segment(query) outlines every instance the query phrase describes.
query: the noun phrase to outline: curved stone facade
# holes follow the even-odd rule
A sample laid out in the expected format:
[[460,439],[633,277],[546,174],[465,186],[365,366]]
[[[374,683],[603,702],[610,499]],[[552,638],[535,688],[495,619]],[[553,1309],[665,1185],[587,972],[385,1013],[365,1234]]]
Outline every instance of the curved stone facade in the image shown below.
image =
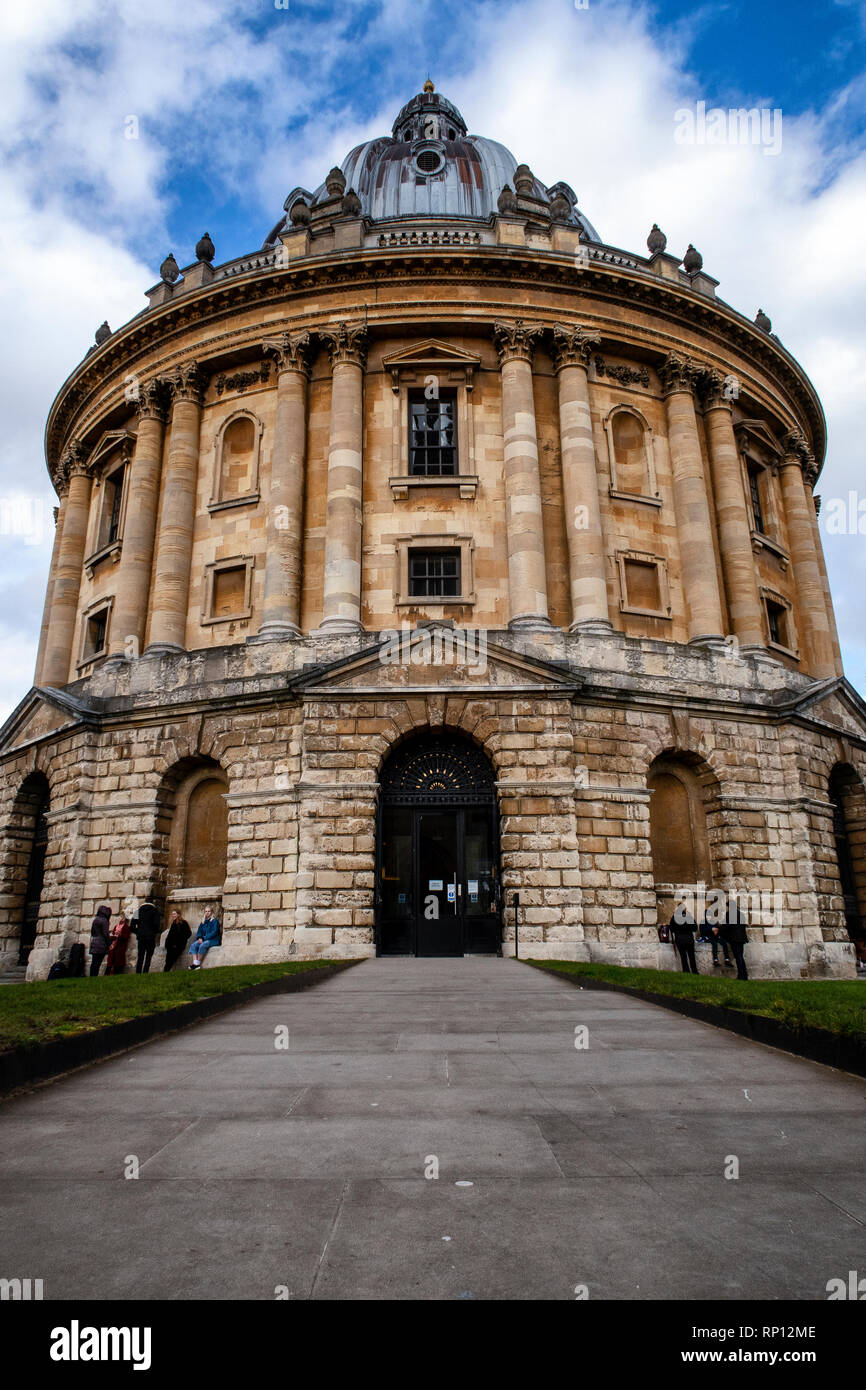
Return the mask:
[[[533,954],[670,965],[655,928],[689,880],[660,879],[663,828],[649,826],[654,769],[672,767],[702,831],[672,822],[696,884],[755,895],[749,956],[755,974],[854,974],[852,935],[866,909],[866,727],[862,702],[844,678],[812,494],[826,447],[823,412],[809,380],[775,335],[724,304],[702,266],[687,272],[654,233],[648,258],[601,244],[564,184],[548,190],[509,155],[514,187],[491,189],[495,160],[475,187],[481,203],[436,207],[351,188],[346,163],[314,194],[287,198],[288,216],[259,253],[215,268],[208,240],[178,277],[167,262],[145,312],[97,344],[60,390],[48,420],[45,452],[60,504],[34,688],[2,730],[6,881],[0,914],[5,964],[18,959],[24,910],[39,911],[28,971],[36,978],[73,939],[86,939],[95,904],[151,895],[193,914],[209,900],[222,908],[222,962],[370,953],[382,944],[379,773],[388,750],[417,730],[461,730],[493,761],[499,802],[497,883],[503,950],[513,949],[512,891],[518,891],[522,941]],[[225,784],[226,825],[216,810],[178,830],[191,783],[209,768]],[[41,895],[31,880],[35,771],[47,778],[47,848]],[[424,115],[423,92],[395,121],[394,188],[408,181],[418,154],[402,127]],[[463,177],[444,131],[444,181]]]

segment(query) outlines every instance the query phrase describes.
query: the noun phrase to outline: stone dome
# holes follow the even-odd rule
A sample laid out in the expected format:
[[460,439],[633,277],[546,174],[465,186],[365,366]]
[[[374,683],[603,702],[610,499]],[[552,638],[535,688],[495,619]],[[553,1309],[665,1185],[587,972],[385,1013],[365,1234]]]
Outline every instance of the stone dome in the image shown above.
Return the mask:
[[[433,89],[429,80],[424,89],[403,107],[394,122],[391,135],[378,137],[353,148],[341,165],[347,189],[353,189],[360,200],[362,215],[375,223],[429,216],[485,221],[497,211],[497,202],[506,183],[513,189],[519,162],[505,146],[490,138],[468,134],[465,121],[455,105]],[[530,197],[546,205],[558,194],[569,202],[568,216],[559,220],[581,228],[590,241],[600,242],[598,234],[580,210],[573,190],[563,182],[548,188],[532,175]],[[267,237],[265,248],[275,244],[281,232],[290,226],[291,207],[302,198],[313,208],[330,197],[324,182],[312,194],[298,187],[285,199],[285,215]]]

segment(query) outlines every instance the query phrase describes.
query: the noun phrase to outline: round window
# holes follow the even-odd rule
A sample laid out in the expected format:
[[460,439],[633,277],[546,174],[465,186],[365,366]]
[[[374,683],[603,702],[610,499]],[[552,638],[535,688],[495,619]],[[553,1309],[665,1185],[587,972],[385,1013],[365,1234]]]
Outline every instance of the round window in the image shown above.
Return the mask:
[[437,152],[433,150],[423,150],[417,155],[416,162],[416,166],[420,172],[427,174],[431,174],[436,172],[441,169],[443,162],[442,156]]

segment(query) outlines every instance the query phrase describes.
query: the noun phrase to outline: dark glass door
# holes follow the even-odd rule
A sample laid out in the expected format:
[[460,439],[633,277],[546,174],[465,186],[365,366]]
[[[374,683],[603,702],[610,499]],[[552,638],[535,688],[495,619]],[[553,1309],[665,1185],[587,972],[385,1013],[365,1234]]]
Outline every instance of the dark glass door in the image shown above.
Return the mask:
[[462,896],[460,810],[415,810],[417,888],[416,893],[416,954],[424,956],[444,955],[451,956],[463,954]]

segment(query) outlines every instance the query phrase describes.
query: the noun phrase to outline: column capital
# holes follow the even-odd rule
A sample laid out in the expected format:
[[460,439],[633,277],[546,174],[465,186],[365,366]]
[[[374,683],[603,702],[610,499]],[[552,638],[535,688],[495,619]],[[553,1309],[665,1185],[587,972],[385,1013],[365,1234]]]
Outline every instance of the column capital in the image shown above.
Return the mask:
[[340,363],[352,363],[363,368],[366,362],[367,350],[367,328],[365,323],[350,323],[342,321],[328,328],[317,329],[317,334],[325,344],[330,356],[332,368]]
[[133,399],[139,420],[146,419],[156,419],[163,423],[166,419],[169,395],[164,379],[156,377],[139,386],[137,393]]
[[666,396],[678,392],[694,392],[699,369],[688,356],[670,353],[660,365],[658,370]]
[[798,429],[794,428],[788,431],[783,438],[783,461],[785,465],[796,465],[801,468],[805,482],[812,488],[817,480],[819,470],[813,453],[804,434]]
[[77,476],[92,477],[93,471],[87,460],[84,445],[80,440],[72,440],[61,457],[58,473],[63,475],[67,487],[72,477]]
[[734,398],[734,392],[738,388],[736,378],[730,375],[724,376],[715,368],[707,367],[696,370],[695,388],[703,410],[724,409],[731,413],[731,402]]
[[531,363],[534,344],[544,331],[544,326],[539,323],[528,323],[519,318],[512,321],[495,320],[493,326],[493,334],[501,365],[510,360],[523,360]]
[[166,384],[170,390],[173,404],[180,402],[192,402],[201,405],[207,382],[206,377],[197,361],[193,360],[180,365],[172,375],[167,379]]
[[310,374],[310,333],[306,330],[292,334],[288,333],[262,340],[262,352],[275,358],[278,373],[289,370],[304,374],[308,379]]
[[597,333],[589,332],[580,324],[563,325],[555,324],[553,330],[553,353],[554,367],[557,372],[568,366],[578,366],[588,368],[592,354],[601,346],[601,338]]

